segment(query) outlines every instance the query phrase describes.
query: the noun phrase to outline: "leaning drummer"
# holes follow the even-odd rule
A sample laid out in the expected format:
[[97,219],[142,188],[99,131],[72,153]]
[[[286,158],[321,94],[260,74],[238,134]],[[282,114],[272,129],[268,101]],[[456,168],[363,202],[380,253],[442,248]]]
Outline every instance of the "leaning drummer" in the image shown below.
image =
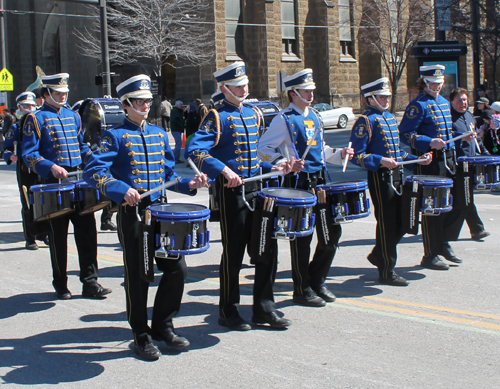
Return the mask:
[[[147,303],[149,283],[141,279],[140,262],[140,252],[143,248],[141,242],[138,215],[143,217],[145,209],[152,204],[162,202],[161,192],[155,192],[141,200],[140,194],[154,189],[168,181],[178,179],[178,174],[174,172],[175,160],[169,144],[168,134],[161,128],[146,122],[152,101],[151,80],[147,75],[137,75],[125,81],[117,86],[117,92],[127,115],[123,123],[107,130],[103,133],[98,149],[92,153],[85,168],[83,176],[88,183],[119,204],[127,203],[119,206],[117,219],[120,238],[123,245],[125,272],[125,290],[127,305],[127,317],[134,336],[134,350],[144,360],[156,360],[162,355],[152,340],[164,341],[169,347],[182,348],[190,344],[186,338],[179,336],[175,333],[172,320],[179,312],[187,270],[184,258],[156,258],[158,269],[163,272],[158,288],[153,309],[151,329],[148,325]],[[207,176],[203,174],[192,179],[181,177],[172,190],[189,195],[195,195],[198,189],[207,183]]]
[[[300,173],[286,177],[284,183],[285,187],[307,190],[314,190],[318,184],[326,184],[326,162],[341,165],[343,160],[347,156],[351,160],[354,150],[350,148],[336,149],[324,144],[324,129],[318,113],[311,108],[314,97],[315,84],[313,80],[313,74],[311,69],[305,69],[295,74],[285,78],[284,82],[287,90],[290,103],[289,107],[280,112],[273,120],[268,129],[259,142],[258,152],[261,159],[279,165],[288,161],[293,161],[294,171]],[[329,240],[327,245],[317,245],[312,261],[309,263],[312,234],[304,237],[297,238],[290,242],[292,262],[292,275],[294,286],[293,301],[298,304],[316,307],[325,306],[326,302],[333,302],[337,298],[326,286],[325,282],[335,254],[341,234],[341,228],[338,224],[333,226],[333,237]],[[309,145],[311,146],[304,161],[300,161]]]
[[[367,170],[367,180],[371,198],[374,205],[377,223],[376,232],[376,243],[368,257],[369,262],[378,268],[380,283],[397,286],[408,286],[408,281],[394,271],[397,259],[397,245],[404,235],[402,223],[402,204],[401,189],[404,179],[400,162],[408,160],[414,160],[419,158],[404,151],[400,146],[398,125],[395,116],[388,111],[392,94],[390,88],[388,78],[382,78],[360,87],[365,99],[366,109],[353,125],[350,138],[355,151],[353,163]],[[431,161],[431,154],[425,154],[420,157],[428,165]]]
[[[465,196],[457,196],[459,190],[463,191],[463,180],[459,180],[454,137],[461,134],[453,133],[450,106],[449,102],[440,95],[445,79],[445,66],[437,64],[437,65],[420,66],[420,78],[418,82],[419,93],[406,108],[405,113],[399,127],[402,141],[411,146],[413,154],[419,155],[432,151],[433,155],[433,162],[427,166],[418,164],[415,168],[416,174],[449,177],[455,181],[451,191],[454,199],[465,198]],[[452,210],[433,217],[424,217],[422,221],[422,235],[424,246],[424,254],[420,266],[435,270],[449,270],[449,265],[438,256],[442,256],[447,260],[457,264],[461,263],[462,259],[455,254],[449,242],[457,240],[461,229],[461,223],[455,222],[464,217],[465,209],[465,204],[458,204],[455,200]],[[473,137],[469,136],[465,141],[473,142]]]
[[[81,130],[81,121],[79,115],[66,107],[67,99],[69,90],[68,85],[69,74],[64,73],[47,76],[42,76],[42,89],[41,94],[45,100],[44,104],[36,111],[28,114],[22,128],[23,136],[23,158],[27,166],[41,177],[41,183],[56,183],[60,180],[67,180],[68,172],[76,171],[79,166],[85,163],[90,151],[89,147],[83,141],[83,134]],[[97,282],[98,275],[97,254],[97,234],[94,214],[81,215],[77,212],[73,212],[50,220],[49,244],[53,273],[53,286],[59,299],[70,299],[72,296],[67,284],[67,241],[69,220],[73,223],[75,240],[78,252],[80,268],[80,279],[83,284],[82,296],[90,298],[102,298],[112,291],[103,287]]]

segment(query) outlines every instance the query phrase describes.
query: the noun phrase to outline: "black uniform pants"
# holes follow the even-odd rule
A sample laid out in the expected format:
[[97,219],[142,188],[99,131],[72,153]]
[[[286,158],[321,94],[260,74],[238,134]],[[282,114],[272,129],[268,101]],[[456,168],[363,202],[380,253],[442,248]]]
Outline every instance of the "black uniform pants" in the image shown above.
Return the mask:
[[77,211],[49,220],[49,245],[53,271],[53,285],[57,288],[66,287],[67,283],[67,248],[68,230],[69,222],[72,222],[74,229],[74,236],[78,253],[80,269],[80,281],[88,286],[97,283],[98,272],[97,259],[97,234],[94,214],[79,215]]
[[[124,264],[124,286],[126,297],[127,318],[134,334],[135,342],[143,342],[149,331],[147,307],[149,283],[141,279],[140,258],[140,252],[143,248],[142,239],[140,232],[140,222],[137,215],[137,207],[119,206],[117,220],[120,239],[124,244],[123,248]],[[158,287],[154,302],[152,320],[152,328],[159,331],[172,326],[172,319],[179,313],[184,288],[184,284],[187,273],[187,267],[183,256],[179,259],[155,258],[158,270],[163,272]]]
[[24,163],[20,157],[16,164],[17,179],[22,207],[21,214],[22,214],[23,230],[26,242],[33,242],[36,238],[33,232],[34,230],[34,223],[32,219],[30,208],[28,201],[24,193],[23,186],[25,186],[27,190],[27,196],[29,196],[29,191],[30,187],[37,184],[38,179],[38,175],[32,171],[30,172],[27,167]]
[[384,171],[379,170],[378,172],[368,171],[368,185],[371,197],[374,207],[375,216],[377,221],[376,234],[376,243],[372,251],[371,255],[375,256],[380,277],[388,278],[394,269],[397,261],[397,245],[403,236],[401,215],[402,209],[402,197],[395,192],[389,180],[387,175],[384,175]]
[[[252,228],[253,214],[244,203],[241,188],[224,188],[225,178],[220,174],[216,182],[219,199],[221,220],[220,221],[223,249],[220,266],[220,296],[219,311],[222,318],[235,317],[239,315],[238,307],[240,300],[239,275],[245,253],[245,249],[250,242]],[[277,254],[277,242],[273,240],[267,260],[255,264],[255,273],[253,295],[253,311],[254,315],[275,311],[275,306],[273,294],[273,286],[276,274]],[[244,195],[246,199],[251,206],[258,193],[254,190]]]
[[[298,237],[290,242],[291,253],[292,277],[294,285],[294,293],[299,294],[304,294],[305,290],[310,287],[316,289],[323,285],[325,282],[336,252],[341,235],[342,230],[340,225],[333,225],[333,236],[328,245],[317,245],[311,262],[309,262],[311,249],[310,248],[313,234],[303,237]],[[305,175],[301,173],[295,177],[286,177],[284,186],[292,188],[307,190],[316,186],[324,181],[321,177],[321,173],[317,176],[309,176],[310,180],[304,180]],[[297,178],[299,183],[294,183]]]
[[[464,220],[466,212],[465,208],[454,203],[451,211],[440,214],[436,216],[426,216],[422,215],[422,234],[424,246],[424,255],[432,257],[441,254],[444,246],[448,245],[448,241],[457,241]],[[453,178],[457,175],[451,175],[443,166],[443,162],[436,158],[436,152],[430,165],[418,165],[416,169],[418,174],[439,176]],[[460,182],[454,183],[451,192],[454,200],[460,198],[459,191],[464,189],[457,186],[462,184]],[[455,164],[455,168],[459,168]]]

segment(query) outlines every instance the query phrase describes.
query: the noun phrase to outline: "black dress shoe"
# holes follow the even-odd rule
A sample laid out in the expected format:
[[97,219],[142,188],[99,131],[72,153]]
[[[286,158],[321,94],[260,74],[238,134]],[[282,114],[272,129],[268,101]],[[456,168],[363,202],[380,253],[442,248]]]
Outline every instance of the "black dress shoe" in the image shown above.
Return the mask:
[[143,341],[138,343],[134,341],[134,349],[135,353],[139,355],[143,359],[149,361],[158,360],[161,355],[161,353],[157,347],[152,341],[149,336]]
[[442,250],[440,254],[441,255],[446,259],[449,261],[456,263],[460,263],[464,262],[460,258],[456,256],[453,250],[449,244],[444,244]]
[[109,221],[108,221],[104,223],[101,223],[101,231],[109,230],[112,231],[117,231],[117,227],[113,222]]
[[367,257],[368,261],[373,265],[377,267],[378,267],[378,259],[374,254],[370,253]]
[[164,341],[168,346],[176,348],[181,348],[189,346],[190,342],[186,338],[179,336],[175,333],[173,328],[166,328],[162,330],[156,330],[152,329],[152,339],[159,341]]
[[269,324],[273,328],[279,329],[283,329],[291,325],[291,321],[287,319],[281,318],[278,315],[275,310],[274,312],[263,313],[256,315],[252,316],[252,322],[258,325]]
[[84,285],[82,292],[82,296],[88,298],[104,298],[104,296],[112,292],[112,290],[108,288],[103,288],[100,284],[96,283],[89,286]]
[[379,278],[379,282],[382,284],[390,285],[395,286],[408,286],[409,282],[404,278],[398,275],[396,272],[392,271],[388,278],[380,277]]
[[231,317],[225,318],[219,317],[218,321],[219,325],[227,327],[232,330],[241,331],[246,331],[251,329],[251,328],[250,324],[249,324],[239,316],[235,316],[237,317]]
[[39,247],[35,241],[27,241],[25,244],[25,248],[28,250],[38,250]]
[[315,307],[322,307],[326,305],[326,302],[313,291],[313,290],[309,288],[304,291],[306,293],[302,294],[298,294],[294,293],[293,297],[293,301],[298,304],[306,306]]
[[421,262],[421,266],[427,268],[435,270],[448,270],[449,268],[450,267],[436,256],[430,257],[432,256],[424,256]]
[[70,292],[67,287],[57,287],[59,288],[55,288],[56,296],[57,294],[58,299],[65,300],[71,299],[72,297],[71,293]]
[[479,241],[484,238],[488,237],[490,234],[489,232],[485,231],[481,231],[481,232],[473,234],[471,234],[471,239],[478,241]]
[[321,298],[326,302],[333,302],[336,300],[336,296],[325,286],[324,285],[317,289],[315,288],[313,289],[317,296]]

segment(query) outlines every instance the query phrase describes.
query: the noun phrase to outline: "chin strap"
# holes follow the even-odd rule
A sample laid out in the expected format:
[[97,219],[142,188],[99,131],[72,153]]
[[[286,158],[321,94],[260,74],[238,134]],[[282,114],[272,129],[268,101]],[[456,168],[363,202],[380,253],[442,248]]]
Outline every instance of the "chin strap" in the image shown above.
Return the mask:
[[[423,80],[427,87],[427,91],[435,98],[437,98],[440,92],[441,91],[436,91],[432,90],[429,86],[428,81],[427,79],[423,79]],[[442,85],[444,82],[439,83]]]
[[292,89],[292,90],[298,97],[302,102],[308,105],[311,105],[314,100],[315,99],[309,100],[305,100],[296,89]]
[[[65,105],[66,103],[66,102],[64,103],[60,103],[55,101],[51,94],[51,89],[49,88],[48,90],[50,99],[57,105],[61,107]],[[67,99],[65,100],[67,101]]]
[[388,105],[386,108],[382,107],[378,101],[375,97],[375,95],[369,95],[373,98],[372,99],[375,103],[382,111],[386,111],[388,109]]
[[139,111],[133,107],[132,102],[128,99],[130,98],[126,98],[126,100],[130,106],[132,110],[141,115],[145,115],[149,113],[150,109],[150,105],[148,108],[146,112],[143,112]]
[[228,93],[234,98],[238,101],[241,102],[242,102],[248,97],[249,93],[245,94],[245,96],[241,97],[239,97],[235,96],[232,92],[227,86],[223,85]]

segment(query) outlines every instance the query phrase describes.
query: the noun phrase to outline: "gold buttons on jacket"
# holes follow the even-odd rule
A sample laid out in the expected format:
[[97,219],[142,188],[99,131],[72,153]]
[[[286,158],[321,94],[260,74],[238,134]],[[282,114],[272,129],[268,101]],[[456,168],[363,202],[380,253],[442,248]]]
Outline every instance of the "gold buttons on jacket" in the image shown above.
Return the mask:
[[241,161],[242,163],[243,159],[244,158],[240,157],[235,160],[235,161],[240,163]]
[[132,142],[129,142],[125,144],[125,147],[127,147],[131,148],[132,146]]
[[137,166],[138,162],[139,161],[134,160],[129,163],[133,166]]
[[236,149],[235,152],[235,154],[239,155],[243,153],[242,152],[240,149]]
[[243,169],[244,171],[244,167],[245,166],[242,165],[238,166],[238,170],[242,171]]
[[134,169],[136,170],[132,170],[132,174],[137,175],[138,175],[140,171],[138,170],[140,169]]
[[142,182],[143,181],[139,178],[135,179],[134,178],[134,183],[137,183],[138,184]]
[[125,139],[129,139],[130,137],[129,133],[127,133],[123,135],[124,140]]
[[135,156],[135,152],[133,151],[132,151],[128,153],[128,156]]

